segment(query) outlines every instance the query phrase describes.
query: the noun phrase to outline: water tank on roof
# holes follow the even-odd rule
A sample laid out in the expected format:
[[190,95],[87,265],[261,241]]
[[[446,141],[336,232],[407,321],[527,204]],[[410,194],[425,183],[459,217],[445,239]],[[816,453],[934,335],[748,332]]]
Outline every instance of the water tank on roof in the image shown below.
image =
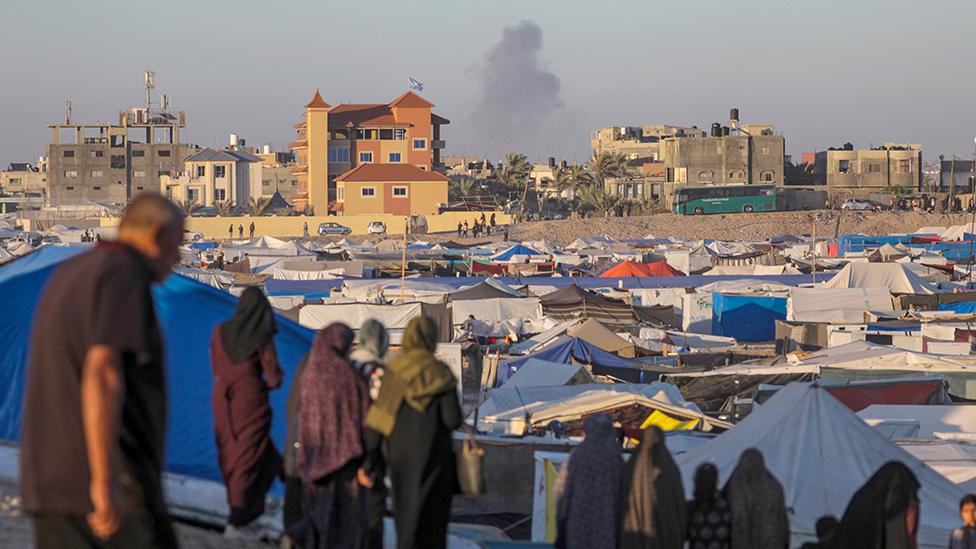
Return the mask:
[[730,134],[730,128],[727,126],[723,126],[721,130],[722,136],[729,136]]
[[713,123],[712,122],[710,135],[713,137],[720,137],[721,135],[721,125],[718,123]]
[[238,134],[234,133],[231,133],[229,137],[229,145],[232,147],[236,147],[238,144],[239,138]]
[[266,155],[270,155],[272,153],[270,144],[264,144],[262,148],[262,153]]
[[739,109],[737,108],[732,108],[730,111],[730,121],[738,121],[739,119]]
[[568,167],[568,163],[565,159],[560,161],[560,166],[565,169],[566,168]]
[[555,168],[556,164],[556,160],[555,157],[549,157],[548,160],[548,164],[550,168]]

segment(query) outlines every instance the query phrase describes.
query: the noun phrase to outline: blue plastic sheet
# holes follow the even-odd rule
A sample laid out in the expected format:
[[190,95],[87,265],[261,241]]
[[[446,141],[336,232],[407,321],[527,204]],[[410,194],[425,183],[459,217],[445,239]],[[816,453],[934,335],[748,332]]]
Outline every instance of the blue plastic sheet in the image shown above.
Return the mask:
[[598,368],[639,370],[639,365],[636,361],[620,357],[597,347],[579,338],[564,335],[548,346],[535,353],[503,362],[499,365],[496,380],[496,386],[501,386],[523,365],[530,359],[534,358],[548,362],[568,364],[572,358],[579,363],[588,364]]
[[739,341],[755,342],[775,340],[775,321],[786,319],[787,299],[777,297],[734,295],[726,295],[715,293],[713,297],[712,333],[719,336],[732,337]]

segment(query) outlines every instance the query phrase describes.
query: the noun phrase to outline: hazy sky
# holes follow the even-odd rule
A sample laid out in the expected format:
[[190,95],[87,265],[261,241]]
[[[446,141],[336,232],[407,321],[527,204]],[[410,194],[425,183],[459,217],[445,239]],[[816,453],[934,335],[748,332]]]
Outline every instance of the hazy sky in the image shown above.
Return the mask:
[[529,0],[285,1],[163,0],[5,0],[0,6],[0,163],[37,160],[50,136],[44,125],[63,119],[65,99],[73,99],[75,121],[115,120],[117,110],[143,104],[142,73],[148,66],[157,72],[157,92],[168,93],[175,109],[186,110],[189,124],[183,140],[203,145],[224,144],[234,131],[255,145],[270,143],[278,150],[286,148],[305,104],[318,86],[328,102],[386,102],[403,92],[409,75],[425,83],[424,96],[436,104],[435,112],[452,120],[443,132],[450,153],[499,155],[517,149],[538,160],[551,155],[581,161],[589,155],[589,131],[605,126],[656,123],[706,126],[713,121],[726,121],[729,107],[740,107],[743,122],[772,123],[785,134],[788,154],[852,142],[859,148],[888,141],[922,143],[928,161],[941,154],[971,157],[976,124],[973,102],[976,79],[976,3],[969,0],[915,0],[797,1],[771,0],[623,1]]

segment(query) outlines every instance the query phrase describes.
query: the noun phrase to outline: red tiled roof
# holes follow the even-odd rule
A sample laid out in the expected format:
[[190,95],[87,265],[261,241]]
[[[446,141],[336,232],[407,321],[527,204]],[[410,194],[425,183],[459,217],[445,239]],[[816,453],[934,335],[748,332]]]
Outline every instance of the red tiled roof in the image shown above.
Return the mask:
[[314,96],[310,102],[304,106],[307,108],[330,108],[330,105],[325,102],[322,97],[319,90],[317,89]]
[[388,105],[378,104],[341,104],[329,111],[329,125],[333,127],[358,126],[409,126],[409,124],[398,123],[393,115],[392,111]]
[[392,101],[389,105],[391,107],[417,107],[426,108],[433,107],[434,105],[422,97],[411,91],[408,91]]
[[305,140],[299,140],[293,142],[289,144],[289,148],[292,149],[303,148],[307,146],[307,141]]
[[405,182],[424,181],[447,182],[448,178],[437,172],[423,170],[411,164],[389,163],[365,163],[336,177],[335,181],[364,182]]

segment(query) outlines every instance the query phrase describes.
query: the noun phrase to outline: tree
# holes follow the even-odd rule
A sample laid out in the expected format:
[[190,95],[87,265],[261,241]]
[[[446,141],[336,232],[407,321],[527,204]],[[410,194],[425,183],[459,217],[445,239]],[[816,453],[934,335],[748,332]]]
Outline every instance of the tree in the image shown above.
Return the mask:
[[195,200],[190,199],[186,199],[178,202],[177,201],[177,205],[182,212],[186,216],[190,216],[192,215],[202,208],[202,205]]
[[525,155],[515,153],[511,153],[506,156],[504,166],[498,175],[498,180],[509,190],[521,190],[521,196],[519,218],[521,219],[524,214],[526,200],[529,187],[529,174],[531,170],[531,166]]
[[270,205],[271,199],[270,197],[254,197],[249,200],[248,205],[248,209],[252,215],[260,216],[265,215]]
[[598,211],[609,212],[613,210],[620,204],[622,200],[620,196],[607,193],[601,186],[591,185],[580,188],[578,195],[582,206],[588,206]]
[[595,181],[602,187],[607,178],[618,177],[622,175],[626,172],[627,160],[625,155],[608,151],[604,151],[594,154],[588,161],[587,168]]
[[218,216],[225,217],[230,216],[233,206],[232,202],[229,200],[215,202],[215,206]]
[[555,187],[560,195],[565,191],[569,190],[572,198],[576,198],[577,190],[584,185],[588,185],[593,183],[593,179],[590,173],[583,167],[576,164],[563,167],[557,167],[554,171]]
[[476,180],[469,176],[462,175],[451,177],[448,188],[449,192],[449,200],[460,200],[474,195],[474,192],[477,186]]

